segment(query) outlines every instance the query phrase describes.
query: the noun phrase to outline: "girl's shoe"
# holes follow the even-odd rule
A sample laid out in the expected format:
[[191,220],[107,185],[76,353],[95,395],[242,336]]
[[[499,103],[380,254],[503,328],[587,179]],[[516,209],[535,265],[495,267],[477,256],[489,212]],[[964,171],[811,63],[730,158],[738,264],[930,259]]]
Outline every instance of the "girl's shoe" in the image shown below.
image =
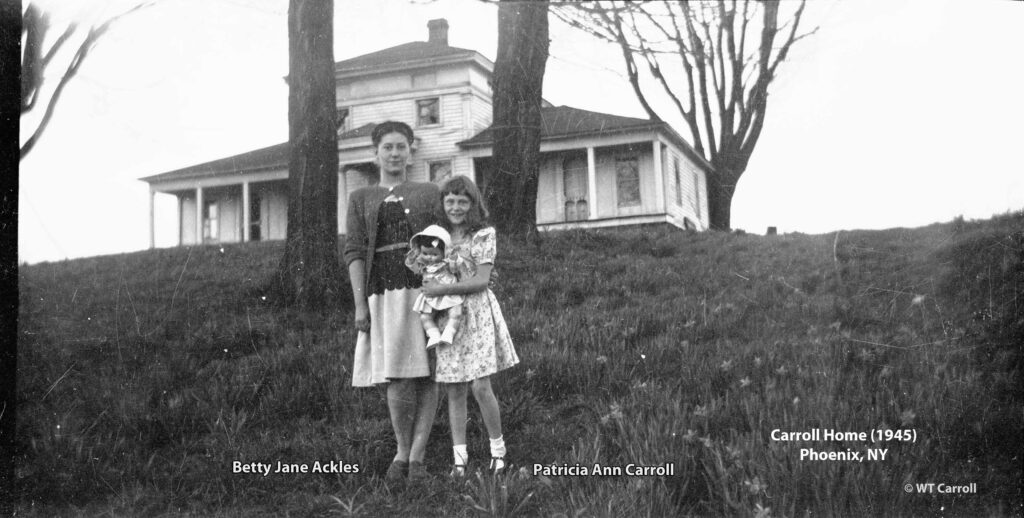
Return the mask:
[[460,479],[465,478],[466,474],[466,465],[454,465],[452,470],[449,475],[452,479]]
[[490,472],[496,475],[503,473],[506,466],[503,457],[492,457],[490,462],[489,469]]
[[385,481],[389,483],[401,482],[405,479],[410,466],[408,462],[402,461],[393,461],[391,465],[389,466],[385,475]]
[[422,482],[428,479],[429,475],[426,470],[425,465],[420,461],[411,461],[408,466],[408,483],[413,484]]

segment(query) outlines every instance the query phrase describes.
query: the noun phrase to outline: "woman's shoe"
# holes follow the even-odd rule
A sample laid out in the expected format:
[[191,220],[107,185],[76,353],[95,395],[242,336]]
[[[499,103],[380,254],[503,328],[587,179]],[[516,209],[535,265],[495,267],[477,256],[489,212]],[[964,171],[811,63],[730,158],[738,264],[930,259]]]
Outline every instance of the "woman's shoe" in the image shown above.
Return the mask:
[[420,461],[411,461],[408,466],[408,483],[413,484],[423,482],[429,478],[429,474],[426,470],[425,465]]
[[466,474],[466,465],[454,465],[452,470],[449,475],[452,479],[461,479],[465,478]]
[[409,470],[410,464],[404,461],[393,461],[391,465],[388,468],[385,477],[385,481],[389,483],[394,483],[404,481]]

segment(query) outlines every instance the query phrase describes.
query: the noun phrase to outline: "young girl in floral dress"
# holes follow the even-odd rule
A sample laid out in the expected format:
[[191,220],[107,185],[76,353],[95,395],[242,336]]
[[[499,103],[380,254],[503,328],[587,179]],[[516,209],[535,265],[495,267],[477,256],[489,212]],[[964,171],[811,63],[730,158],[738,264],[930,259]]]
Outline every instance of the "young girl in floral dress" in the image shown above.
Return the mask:
[[438,346],[435,381],[447,384],[450,423],[453,441],[454,467],[452,475],[464,476],[468,457],[466,438],[467,397],[470,387],[480,408],[490,440],[490,470],[496,473],[504,469],[505,444],[502,433],[499,406],[490,382],[491,375],[516,365],[519,361],[498,302],[488,285],[496,254],[496,238],[494,228],[486,223],[487,212],[476,185],[466,176],[455,176],[441,185],[442,202],[452,240],[452,250],[477,265],[476,275],[453,284],[424,283],[422,290],[425,296],[464,295],[462,323],[451,344]]

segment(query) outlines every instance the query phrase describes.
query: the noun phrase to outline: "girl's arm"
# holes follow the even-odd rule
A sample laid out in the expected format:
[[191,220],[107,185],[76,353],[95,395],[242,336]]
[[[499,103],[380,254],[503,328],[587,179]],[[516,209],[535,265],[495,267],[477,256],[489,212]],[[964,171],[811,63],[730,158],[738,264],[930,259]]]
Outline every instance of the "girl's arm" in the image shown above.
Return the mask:
[[427,296],[432,297],[447,295],[465,295],[479,292],[487,289],[489,282],[493,264],[479,264],[477,268],[476,274],[472,277],[457,282],[452,284],[440,284],[425,280],[422,289],[422,293]]

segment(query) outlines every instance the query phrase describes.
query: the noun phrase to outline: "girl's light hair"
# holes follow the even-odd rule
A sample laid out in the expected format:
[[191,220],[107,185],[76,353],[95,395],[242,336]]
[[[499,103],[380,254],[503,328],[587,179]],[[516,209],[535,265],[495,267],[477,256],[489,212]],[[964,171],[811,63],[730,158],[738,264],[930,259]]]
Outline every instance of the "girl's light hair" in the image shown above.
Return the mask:
[[[479,189],[473,181],[466,176],[458,175],[447,179],[441,184],[440,189],[442,202],[447,194],[467,196],[471,200],[472,205],[466,216],[467,227],[470,232],[475,232],[481,229],[489,226],[488,219],[489,214]],[[451,230],[449,221],[445,218],[444,225],[446,229]]]

